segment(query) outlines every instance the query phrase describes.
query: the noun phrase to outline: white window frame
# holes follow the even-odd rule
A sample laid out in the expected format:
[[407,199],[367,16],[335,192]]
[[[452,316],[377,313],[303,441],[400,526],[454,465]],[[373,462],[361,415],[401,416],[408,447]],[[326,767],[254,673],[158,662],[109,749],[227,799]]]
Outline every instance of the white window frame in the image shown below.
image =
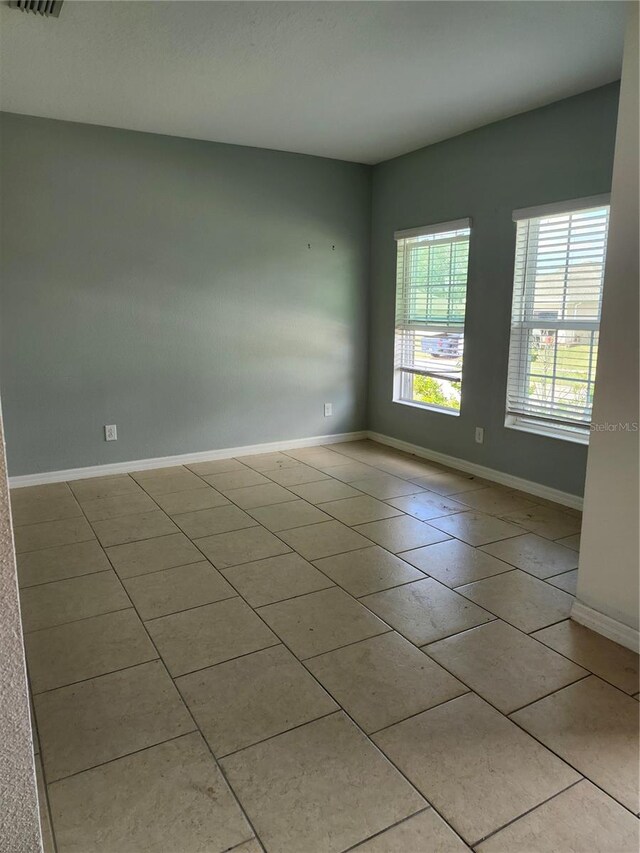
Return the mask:
[[[573,331],[592,334],[589,355],[594,360],[594,337],[599,331],[608,231],[608,210],[611,197],[606,194],[513,211],[513,219],[517,226],[512,312],[510,337],[505,424],[508,428],[588,445],[590,432],[590,423],[569,418],[554,417],[552,413],[541,415],[526,411],[527,405],[523,402],[528,395],[526,390],[530,377],[529,360],[522,354],[529,351],[530,341],[527,330],[545,328],[554,332]],[[529,241],[530,230],[536,228],[541,220],[556,215],[582,213],[601,208],[607,208],[599,283],[590,295],[597,294],[597,316],[582,320],[553,319],[536,317],[533,307],[533,296],[536,286],[533,282],[537,254],[531,255]],[[562,303],[562,318],[566,317],[567,300]],[[594,385],[594,380],[586,379],[588,388]],[[568,264],[568,257],[565,266],[565,283]]]
[[[472,221],[468,218],[398,231],[394,235],[397,245],[396,288],[396,308],[394,332],[394,364],[393,403],[417,408],[451,416],[459,416],[462,410],[414,400],[408,389],[413,375],[432,376],[436,377],[438,371],[425,370],[407,366],[403,352],[402,333],[415,331],[415,324],[408,319],[407,292],[410,283],[407,279],[405,268],[406,252],[412,248],[406,241],[417,238],[432,238],[432,246],[442,234],[443,242],[450,243],[464,241],[470,243]],[[428,323],[420,324],[422,329],[435,333],[440,332],[444,335],[452,332],[464,335],[464,311],[461,319],[449,320],[445,324]],[[468,284],[468,260],[465,283],[465,310],[466,308],[466,288]]]

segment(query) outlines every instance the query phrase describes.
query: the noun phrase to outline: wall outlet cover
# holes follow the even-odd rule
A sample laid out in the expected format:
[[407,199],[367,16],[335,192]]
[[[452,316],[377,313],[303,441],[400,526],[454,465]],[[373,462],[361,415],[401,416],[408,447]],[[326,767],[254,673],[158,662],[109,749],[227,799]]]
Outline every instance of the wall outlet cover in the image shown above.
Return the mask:
[[333,408],[332,403],[325,403],[324,406],[324,415],[325,417],[332,416],[333,414]]
[[113,425],[104,425],[105,441],[113,441],[117,440],[117,427],[114,423]]

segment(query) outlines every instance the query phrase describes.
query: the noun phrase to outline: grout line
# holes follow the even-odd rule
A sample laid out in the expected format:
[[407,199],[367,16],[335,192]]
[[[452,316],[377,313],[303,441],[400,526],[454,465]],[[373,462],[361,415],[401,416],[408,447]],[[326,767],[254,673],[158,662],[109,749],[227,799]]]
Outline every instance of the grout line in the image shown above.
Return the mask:
[[135,668],[141,665],[159,660],[162,662],[160,656],[137,661],[133,663],[103,672],[96,673],[93,675],[73,681],[35,692],[33,697],[40,696],[70,687],[79,685],[89,681],[119,672]]
[[228,663],[233,662],[238,660],[283,644],[280,638],[273,632],[274,636],[275,642],[269,644],[235,656],[199,667],[195,669],[173,675],[169,670],[167,664],[167,670],[174,683],[179,679]]
[[368,837],[345,849],[342,853],[351,853],[366,843],[378,838],[386,833],[387,831],[392,830],[417,816],[429,811],[436,811],[429,803],[425,808],[423,808],[400,820]]
[[84,572],[80,574],[48,580],[26,585],[19,586],[20,591],[34,588],[44,586],[50,583],[56,583],[65,580],[74,580],[74,579],[113,570],[110,564],[109,567],[101,569]]
[[[97,617],[130,609],[130,605],[125,605],[125,606],[86,616],[81,617],[78,619],[72,619],[67,621],[41,627],[28,630],[23,630],[24,636],[30,635],[39,631],[49,630],[55,628],[61,627],[65,625],[73,624]],[[116,574],[116,579],[118,579]]]
[[503,830],[555,799],[577,785],[585,781],[585,777],[582,777],[544,800],[526,811],[522,814],[512,819],[502,826],[484,836],[470,845],[474,850],[479,844],[483,843]]
[[307,656],[303,658],[296,655],[297,659],[302,663],[305,663],[309,661],[350,647],[385,635],[391,633],[400,633],[394,631],[394,629],[378,617],[377,617],[386,628],[387,629],[366,637],[362,637],[349,643],[346,643],[340,646]]
[[[443,700],[435,704],[393,722],[367,734],[371,738],[387,730],[409,721],[415,718],[438,708],[464,696],[471,695],[479,695],[458,678],[454,676],[465,689],[456,695]],[[431,660],[435,663],[438,662]]]
[[200,733],[197,727],[191,730],[155,743],[150,744],[115,757],[98,763],[66,775],[47,782],[47,786],[52,786],[85,773],[114,763],[118,761],[154,748],[180,739],[195,733]]
[[[236,755],[248,749],[251,749],[288,733],[304,727],[309,724],[343,712],[342,707],[336,702],[336,707],[327,712],[311,718],[300,723],[251,743],[247,745],[231,751],[217,757],[217,761],[222,761],[228,758]],[[326,688],[323,688],[328,697],[335,701],[326,690]]]

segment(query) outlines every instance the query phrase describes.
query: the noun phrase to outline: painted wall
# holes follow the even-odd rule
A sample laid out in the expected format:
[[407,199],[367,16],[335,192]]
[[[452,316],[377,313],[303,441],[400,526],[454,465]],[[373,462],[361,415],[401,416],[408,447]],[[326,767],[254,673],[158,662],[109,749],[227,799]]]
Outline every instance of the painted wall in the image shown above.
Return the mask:
[[34,853],[41,850],[41,840],[25,661],[16,572],[15,553],[11,521],[1,409],[0,409],[0,694],[0,850],[10,853]]
[[[367,290],[369,269],[370,167],[305,156],[6,114],[1,121],[2,194],[1,373],[10,474],[17,475],[356,430],[365,427]],[[103,424],[118,424],[118,442],[104,442]],[[334,417],[324,419],[323,402],[333,402]]]
[[[370,328],[369,428],[377,432],[575,494],[583,492],[587,447],[504,428],[504,418],[515,242],[513,209],[610,192],[618,95],[617,83],[508,119],[378,165],[373,174],[371,323]],[[395,291],[395,230],[469,217],[473,219],[467,301],[462,411],[458,418],[392,402]],[[474,444],[475,425],[485,427],[484,445]]]
[[639,619],[639,456],[639,373],[638,369],[639,337],[639,184],[638,151],[639,104],[638,5],[634,3],[626,38],[613,178],[610,231],[605,281],[593,421],[601,429],[592,433],[588,459],[577,596],[579,602],[635,630],[635,645],[637,651]]

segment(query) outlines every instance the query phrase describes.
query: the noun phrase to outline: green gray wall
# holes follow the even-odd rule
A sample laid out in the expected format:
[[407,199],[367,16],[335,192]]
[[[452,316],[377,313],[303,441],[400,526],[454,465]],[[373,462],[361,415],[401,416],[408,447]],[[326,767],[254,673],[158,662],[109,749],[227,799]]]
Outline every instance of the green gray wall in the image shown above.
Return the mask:
[[[610,192],[619,86],[614,84],[485,127],[375,166],[373,177],[371,318],[369,341],[369,428],[377,432],[576,494],[583,492],[587,447],[563,441],[504,428],[505,396],[513,273],[515,228],[511,216],[513,209]],[[467,305],[462,410],[459,418],[392,403],[395,282],[395,230],[472,217]],[[484,445],[474,443],[475,425],[485,427]]]
[[[16,475],[357,430],[365,428],[367,294],[369,270],[370,168],[332,160],[6,114],[1,119],[1,380],[10,474]],[[103,424],[117,423],[118,442],[103,441]],[[323,402],[333,402],[334,417],[323,417]]]

